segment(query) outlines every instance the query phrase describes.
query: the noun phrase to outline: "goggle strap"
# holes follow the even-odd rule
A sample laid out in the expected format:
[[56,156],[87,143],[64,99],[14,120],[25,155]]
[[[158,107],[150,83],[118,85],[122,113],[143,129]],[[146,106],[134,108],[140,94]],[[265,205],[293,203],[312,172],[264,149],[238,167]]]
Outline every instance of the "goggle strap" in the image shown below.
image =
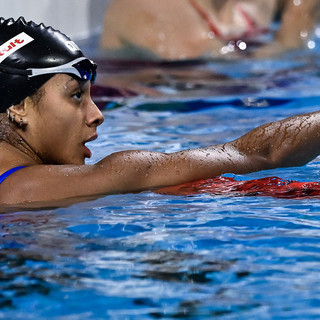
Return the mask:
[[31,72],[31,76],[30,74],[29,77],[39,76],[39,75],[55,73],[71,73],[76,75],[81,78],[81,74],[79,72],[74,66],[76,64],[82,61],[87,60],[87,58],[83,57],[81,57],[63,65],[53,67],[45,68],[30,68],[26,70]]
[[[48,74],[54,74],[58,73],[73,74],[81,79],[86,80],[90,79],[84,79],[83,75],[80,72],[75,65],[79,64],[83,61],[88,60],[91,65],[92,63],[92,72],[95,71],[95,64],[85,57],[81,57],[63,65],[53,67],[45,68],[30,68],[25,70],[6,66],[0,63],[0,71],[6,73],[26,76],[30,78],[37,76]],[[93,72],[91,74],[93,81],[95,77]]]

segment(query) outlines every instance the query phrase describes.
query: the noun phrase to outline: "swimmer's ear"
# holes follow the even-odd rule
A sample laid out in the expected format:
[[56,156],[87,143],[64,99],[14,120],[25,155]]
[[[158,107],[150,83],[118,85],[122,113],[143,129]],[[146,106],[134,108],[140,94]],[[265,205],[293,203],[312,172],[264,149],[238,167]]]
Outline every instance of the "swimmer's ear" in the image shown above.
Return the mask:
[[25,126],[28,122],[27,119],[27,115],[32,103],[31,99],[28,97],[27,97],[18,104],[11,106],[8,109],[11,115],[11,120],[13,120],[19,124],[21,126],[22,122]]

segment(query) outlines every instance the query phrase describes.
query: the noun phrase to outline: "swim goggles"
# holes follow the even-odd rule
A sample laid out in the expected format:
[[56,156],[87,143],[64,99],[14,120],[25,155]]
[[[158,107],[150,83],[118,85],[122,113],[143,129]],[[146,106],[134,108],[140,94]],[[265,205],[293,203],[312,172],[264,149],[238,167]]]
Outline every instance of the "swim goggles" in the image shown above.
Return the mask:
[[59,66],[44,68],[29,68],[25,70],[5,66],[0,63],[0,71],[11,74],[24,75],[30,78],[37,76],[48,74],[55,74],[59,73],[68,74],[72,74],[85,81],[89,81],[90,80],[93,85],[96,79],[96,74],[97,64],[90,60],[84,57],[80,57],[68,63]]

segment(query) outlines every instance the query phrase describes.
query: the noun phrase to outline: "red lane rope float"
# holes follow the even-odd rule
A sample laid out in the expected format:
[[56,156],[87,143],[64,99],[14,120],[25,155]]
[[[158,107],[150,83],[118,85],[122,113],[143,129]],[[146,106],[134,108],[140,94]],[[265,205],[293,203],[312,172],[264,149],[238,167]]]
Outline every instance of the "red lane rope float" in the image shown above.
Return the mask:
[[295,198],[320,197],[320,183],[316,182],[302,182],[291,180],[286,180],[276,177],[269,177],[258,179],[242,181],[238,181],[231,177],[220,176],[215,178],[196,181],[168,187],[161,188],[156,190],[156,193],[171,195],[192,195],[206,193],[217,195],[240,196],[267,196],[279,198]]

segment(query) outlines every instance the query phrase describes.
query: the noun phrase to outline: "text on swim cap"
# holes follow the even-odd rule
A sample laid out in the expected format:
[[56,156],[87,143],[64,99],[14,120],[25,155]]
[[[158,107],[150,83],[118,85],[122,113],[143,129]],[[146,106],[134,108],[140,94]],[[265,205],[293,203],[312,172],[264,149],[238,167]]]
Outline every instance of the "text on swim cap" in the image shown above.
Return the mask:
[[34,40],[33,38],[28,35],[24,32],[22,32],[9,40],[0,46],[0,63],[12,54]]

